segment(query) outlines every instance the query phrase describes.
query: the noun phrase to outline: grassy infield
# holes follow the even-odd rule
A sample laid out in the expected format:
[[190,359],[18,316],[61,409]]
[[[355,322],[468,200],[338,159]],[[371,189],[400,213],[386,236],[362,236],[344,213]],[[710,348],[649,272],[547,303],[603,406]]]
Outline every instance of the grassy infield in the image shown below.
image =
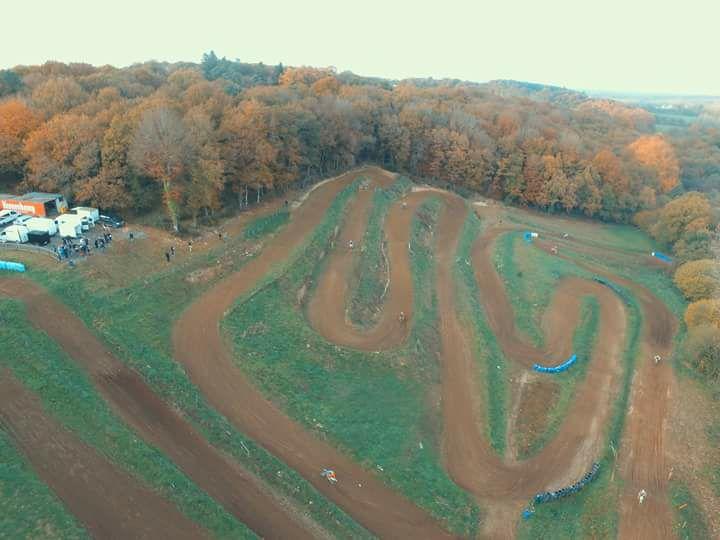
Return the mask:
[[[686,303],[674,286],[669,276],[654,269],[639,264],[626,264],[615,259],[575,252],[563,247],[563,253],[569,254],[596,266],[610,270],[615,273],[645,286],[661,299],[675,315],[681,325],[675,340],[676,348],[684,339],[686,330],[682,321]],[[606,247],[624,251],[629,255],[646,254],[657,248],[646,235],[634,228],[615,225],[594,226],[590,232],[580,227],[572,231],[575,238],[586,244],[601,248]],[[686,486],[680,480],[674,480],[670,487],[671,502],[675,510],[676,532],[680,538],[708,538],[709,534],[701,510]],[[609,434],[609,439],[617,450],[624,421],[620,414],[626,408],[629,397],[632,369],[627,369],[623,378],[620,396],[614,407],[614,415]],[[631,368],[634,363],[633,352],[637,346],[635,342],[641,328],[643,314],[635,302],[630,313],[628,344],[625,354],[626,367]],[[524,215],[515,214],[513,221],[530,226],[534,230],[558,234],[566,231],[561,225],[543,220],[535,220]],[[521,529],[528,532],[528,538],[533,537],[540,529],[529,524]],[[592,487],[593,492],[603,487],[599,483],[606,483],[605,473]],[[613,517],[606,522],[614,531],[617,518]],[[678,359],[676,366],[682,374],[685,370]],[[615,494],[621,486],[609,486]],[[552,532],[553,537],[562,536],[555,533],[555,528],[547,530]],[[616,506],[611,496],[608,505]],[[572,512],[566,515],[568,519],[573,519]],[[715,473],[720,480],[720,469]],[[606,462],[611,457],[608,453],[605,457]],[[539,512],[536,517],[542,517]]]
[[[337,220],[327,221],[316,230],[311,241],[278,280],[270,282],[249,299],[237,305],[224,322],[225,330],[234,340],[237,358],[242,358],[242,367],[273,400],[280,403],[291,416],[303,422],[319,437],[326,437],[367,467],[372,468],[387,482],[442,520],[454,531],[465,536],[475,535],[479,512],[470,497],[451,482],[440,465],[439,446],[440,413],[426,404],[428,386],[440,383],[436,356],[438,339],[435,326],[436,308],[433,290],[432,237],[428,234],[439,209],[437,201],[431,200],[422,207],[414,221],[411,241],[416,297],[416,314],[408,345],[398,350],[370,354],[336,346],[323,340],[307,323],[301,307],[297,305],[297,291],[306,284],[311,292],[324,267],[325,259],[322,255],[329,244]],[[402,190],[375,196],[384,203],[371,219],[372,228],[381,226],[381,213]],[[369,297],[376,300],[377,285],[371,284],[365,290]],[[373,250],[378,251],[381,233],[376,231]],[[367,249],[366,256],[377,258],[380,254],[371,255]]]
[[[471,536],[477,531],[478,510],[468,496],[452,483],[439,465],[440,417],[426,402],[427,387],[438,383],[436,317],[430,228],[440,208],[437,201],[426,203],[413,224],[412,252],[415,286],[417,314],[407,347],[373,356],[343,349],[323,341],[307,326],[294,294],[310,275],[317,279],[323,264],[321,255],[355,187],[340,194],[307,247],[296,252],[275,282],[269,277],[255,295],[237,306],[225,322],[246,372],[293,416],[370,467],[381,466],[384,479],[443,520],[455,532]],[[177,405],[213,443],[229,452],[270,484],[297,501],[332,533],[341,536],[363,536],[367,533],[288,468],[236,431],[208,405],[170,356],[170,331],[175,318],[209,283],[190,285],[182,278],[193,269],[211,265],[219,254],[211,253],[151,276],[121,290],[89,291],[78,272],[63,271],[55,273],[31,272],[31,276],[61,298],[113,347],[120,358],[139,371],[161,396]],[[12,324],[0,325],[2,341],[15,342],[20,350],[32,342],[32,347],[11,366],[16,375],[41,396],[48,410],[99,450],[172,498],[188,515],[219,536],[243,536],[250,533],[199,490],[155,450],[146,446],[114,417],[82,374],[48,338],[29,329],[23,321],[21,306],[3,300],[0,313],[11,315]],[[474,293],[457,295],[476,333],[476,351],[488,408],[487,434],[499,455],[505,451],[507,377],[505,361],[485,323],[470,267],[464,262],[481,224],[474,214],[469,217],[459,245],[457,270],[459,290]],[[521,538],[615,535],[618,480],[610,481],[613,454],[607,450],[599,480],[576,497],[539,507],[535,516],[519,528]],[[512,301],[518,305],[538,304],[538,309],[518,318],[519,327],[538,343],[542,341],[537,319],[557,280],[565,274],[586,275],[582,269],[533,249],[519,277],[513,269],[512,240],[503,238],[498,251]],[[33,507],[39,497],[46,501],[44,514],[27,524],[27,498],[4,498],[3,515],[15,516],[14,526],[20,535],[43,522],[43,530],[58,531],[60,537],[84,535],[44,486],[37,481],[7,439],[0,436],[2,494],[20,484],[32,486]],[[622,390],[614,408],[608,439],[617,449],[622,431],[641,320],[640,309],[631,306]],[[376,193],[365,241],[367,252],[359,276],[377,276],[382,220],[392,201],[406,188],[402,185]],[[684,306],[666,277],[650,270],[612,268],[652,288],[677,312]],[[538,451],[554,432],[584,371],[581,366],[561,382],[561,398],[552,413],[548,430],[533,449]],[[597,305],[586,299],[581,323],[574,336],[577,351],[590,348],[597,322]],[[253,238],[273,231],[288,221],[286,212],[280,212],[248,227],[244,238]],[[353,297],[353,305],[378,302],[379,280],[361,279]],[[673,485],[673,501],[686,501],[690,497],[683,485]],[[694,504],[688,504],[681,521],[698,514]],[[601,241],[619,241],[625,233],[619,229]],[[543,284],[532,289],[522,289],[531,279]],[[170,482],[187,487],[171,491]],[[545,275],[530,276],[532,268]],[[84,395],[83,404],[72,396]]]

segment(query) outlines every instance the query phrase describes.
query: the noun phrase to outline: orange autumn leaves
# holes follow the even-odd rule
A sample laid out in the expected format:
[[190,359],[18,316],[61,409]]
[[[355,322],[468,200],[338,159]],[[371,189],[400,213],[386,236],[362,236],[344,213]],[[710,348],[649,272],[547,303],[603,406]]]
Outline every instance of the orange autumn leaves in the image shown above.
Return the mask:
[[668,192],[677,186],[679,181],[680,166],[674,150],[668,141],[662,135],[657,134],[653,135],[646,135],[639,138],[629,146],[629,149],[637,161],[657,174],[660,191],[664,193]]

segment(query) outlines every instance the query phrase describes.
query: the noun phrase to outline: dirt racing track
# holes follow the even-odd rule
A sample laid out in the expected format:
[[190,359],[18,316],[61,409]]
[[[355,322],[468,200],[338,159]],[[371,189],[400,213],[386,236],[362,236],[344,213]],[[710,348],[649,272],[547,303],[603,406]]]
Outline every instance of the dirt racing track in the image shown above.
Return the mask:
[[[291,467],[363,526],[381,538],[451,538],[436,520],[330,444],[316,438],[260,393],[245,375],[220,332],[220,322],[237,301],[250,294],[308,239],[339,192],[361,174],[370,179],[370,189],[359,191],[349,205],[323,273],[307,303],[307,319],[319,334],[335,344],[367,351],[387,350],[403,345],[412,327],[413,281],[408,252],[413,214],[428,197],[439,197],[444,205],[434,231],[435,273],[441,347],[443,438],[444,465],[455,482],[476,497],[483,511],[482,535],[491,538],[512,538],[522,510],[535,493],[574,484],[602,456],[614,397],[618,395],[627,330],[627,308],[609,288],[577,277],[562,280],[543,319],[546,349],[534,348],[516,328],[512,306],[491,258],[497,236],[510,230],[495,222],[495,211],[481,207],[475,209],[487,225],[473,245],[471,262],[487,320],[507,360],[529,370],[534,362],[557,365],[571,354],[571,339],[579,318],[581,297],[591,295],[598,299],[600,314],[598,334],[586,374],[575,392],[575,400],[553,439],[533,458],[523,461],[498,456],[485,437],[483,403],[477,393],[472,329],[465,324],[458,311],[454,274],[457,246],[469,207],[459,196],[437,190],[415,190],[390,208],[384,226],[390,283],[377,324],[366,331],[351,324],[347,315],[349,287],[360,249],[347,249],[347,241],[363,238],[372,202],[372,188],[389,186],[395,177],[377,168],[365,168],[319,184],[293,212],[289,223],[267,243],[257,257],[207,291],[184,312],[175,325],[172,338],[175,357],[211,404],[239,429]],[[208,443],[170,407],[158,398],[137,374],[116,360],[74,315],[26,280],[0,280],[0,293],[23,299],[31,321],[58,342],[86,371],[115,412],[149,442],[162,450],[184,473],[254,531],[265,537],[294,538],[317,534],[291,513],[251,475]],[[676,322],[663,303],[643,287],[577,261],[573,261],[632,290],[643,311],[643,329],[618,461],[624,485],[620,508],[620,538],[672,538],[672,516],[667,493],[669,464],[665,460],[664,442],[668,400],[674,390],[673,370],[666,362],[656,367],[648,360],[654,354],[669,356]],[[5,399],[0,402],[0,419],[22,444],[33,435],[18,421]],[[341,481],[333,486],[318,474],[325,464],[331,464]],[[65,480],[41,471],[40,475],[51,487]],[[636,502],[639,489],[647,489],[648,497],[642,506]],[[171,511],[155,500],[158,516],[169,516]],[[36,433],[37,445],[55,444]],[[549,249],[549,245],[538,241],[531,249]],[[73,512],[61,489],[57,491]],[[402,310],[408,320],[397,319]],[[16,388],[16,381],[2,383]]]

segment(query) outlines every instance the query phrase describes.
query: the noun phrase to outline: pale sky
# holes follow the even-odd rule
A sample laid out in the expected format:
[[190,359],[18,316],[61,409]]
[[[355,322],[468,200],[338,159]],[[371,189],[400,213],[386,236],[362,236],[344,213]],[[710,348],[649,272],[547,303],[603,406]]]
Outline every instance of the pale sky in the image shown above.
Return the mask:
[[576,89],[720,95],[720,0],[481,0],[469,1],[447,0],[333,0],[200,0],[195,2],[158,0],[13,0],[3,6],[3,22],[0,34],[0,69],[20,64],[38,64],[50,60],[122,66],[151,59],[169,61],[199,61],[203,52],[214,50],[219,56],[269,64],[332,66],[364,75],[398,78],[414,77],[457,78],[481,82],[501,78],[554,84]]

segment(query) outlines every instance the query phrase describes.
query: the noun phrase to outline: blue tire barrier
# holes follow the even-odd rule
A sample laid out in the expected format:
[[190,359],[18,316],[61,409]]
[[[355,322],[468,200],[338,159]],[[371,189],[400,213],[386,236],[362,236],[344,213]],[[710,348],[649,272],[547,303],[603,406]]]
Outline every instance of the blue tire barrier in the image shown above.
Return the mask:
[[528,519],[536,512],[534,510],[530,508],[527,508],[523,510],[522,515],[523,519],[527,520]]
[[616,293],[628,306],[632,304],[630,298],[624,290],[614,283],[603,278],[599,276],[594,276],[593,280],[599,283],[608,287]]
[[668,264],[672,264],[673,262],[672,258],[660,252],[652,252],[651,255],[652,256]]
[[533,365],[533,369],[538,372],[547,373],[559,373],[564,371],[568,369],[571,365],[575,363],[578,355],[574,354],[560,365],[551,367],[544,366],[537,363]]
[[26,268],[23,264],[19,263],[4,261],[0,261],[0,270],[14,271],[19,272],[25,272]]
[[595,462],[587,473],[577,482],[569,486],[556,491],[546,492],[541,492],[536,494],[533,499],[535,504],[539,504],[554,501],[579,492],[588,484],[596,478],[600,468],[599,463]]

